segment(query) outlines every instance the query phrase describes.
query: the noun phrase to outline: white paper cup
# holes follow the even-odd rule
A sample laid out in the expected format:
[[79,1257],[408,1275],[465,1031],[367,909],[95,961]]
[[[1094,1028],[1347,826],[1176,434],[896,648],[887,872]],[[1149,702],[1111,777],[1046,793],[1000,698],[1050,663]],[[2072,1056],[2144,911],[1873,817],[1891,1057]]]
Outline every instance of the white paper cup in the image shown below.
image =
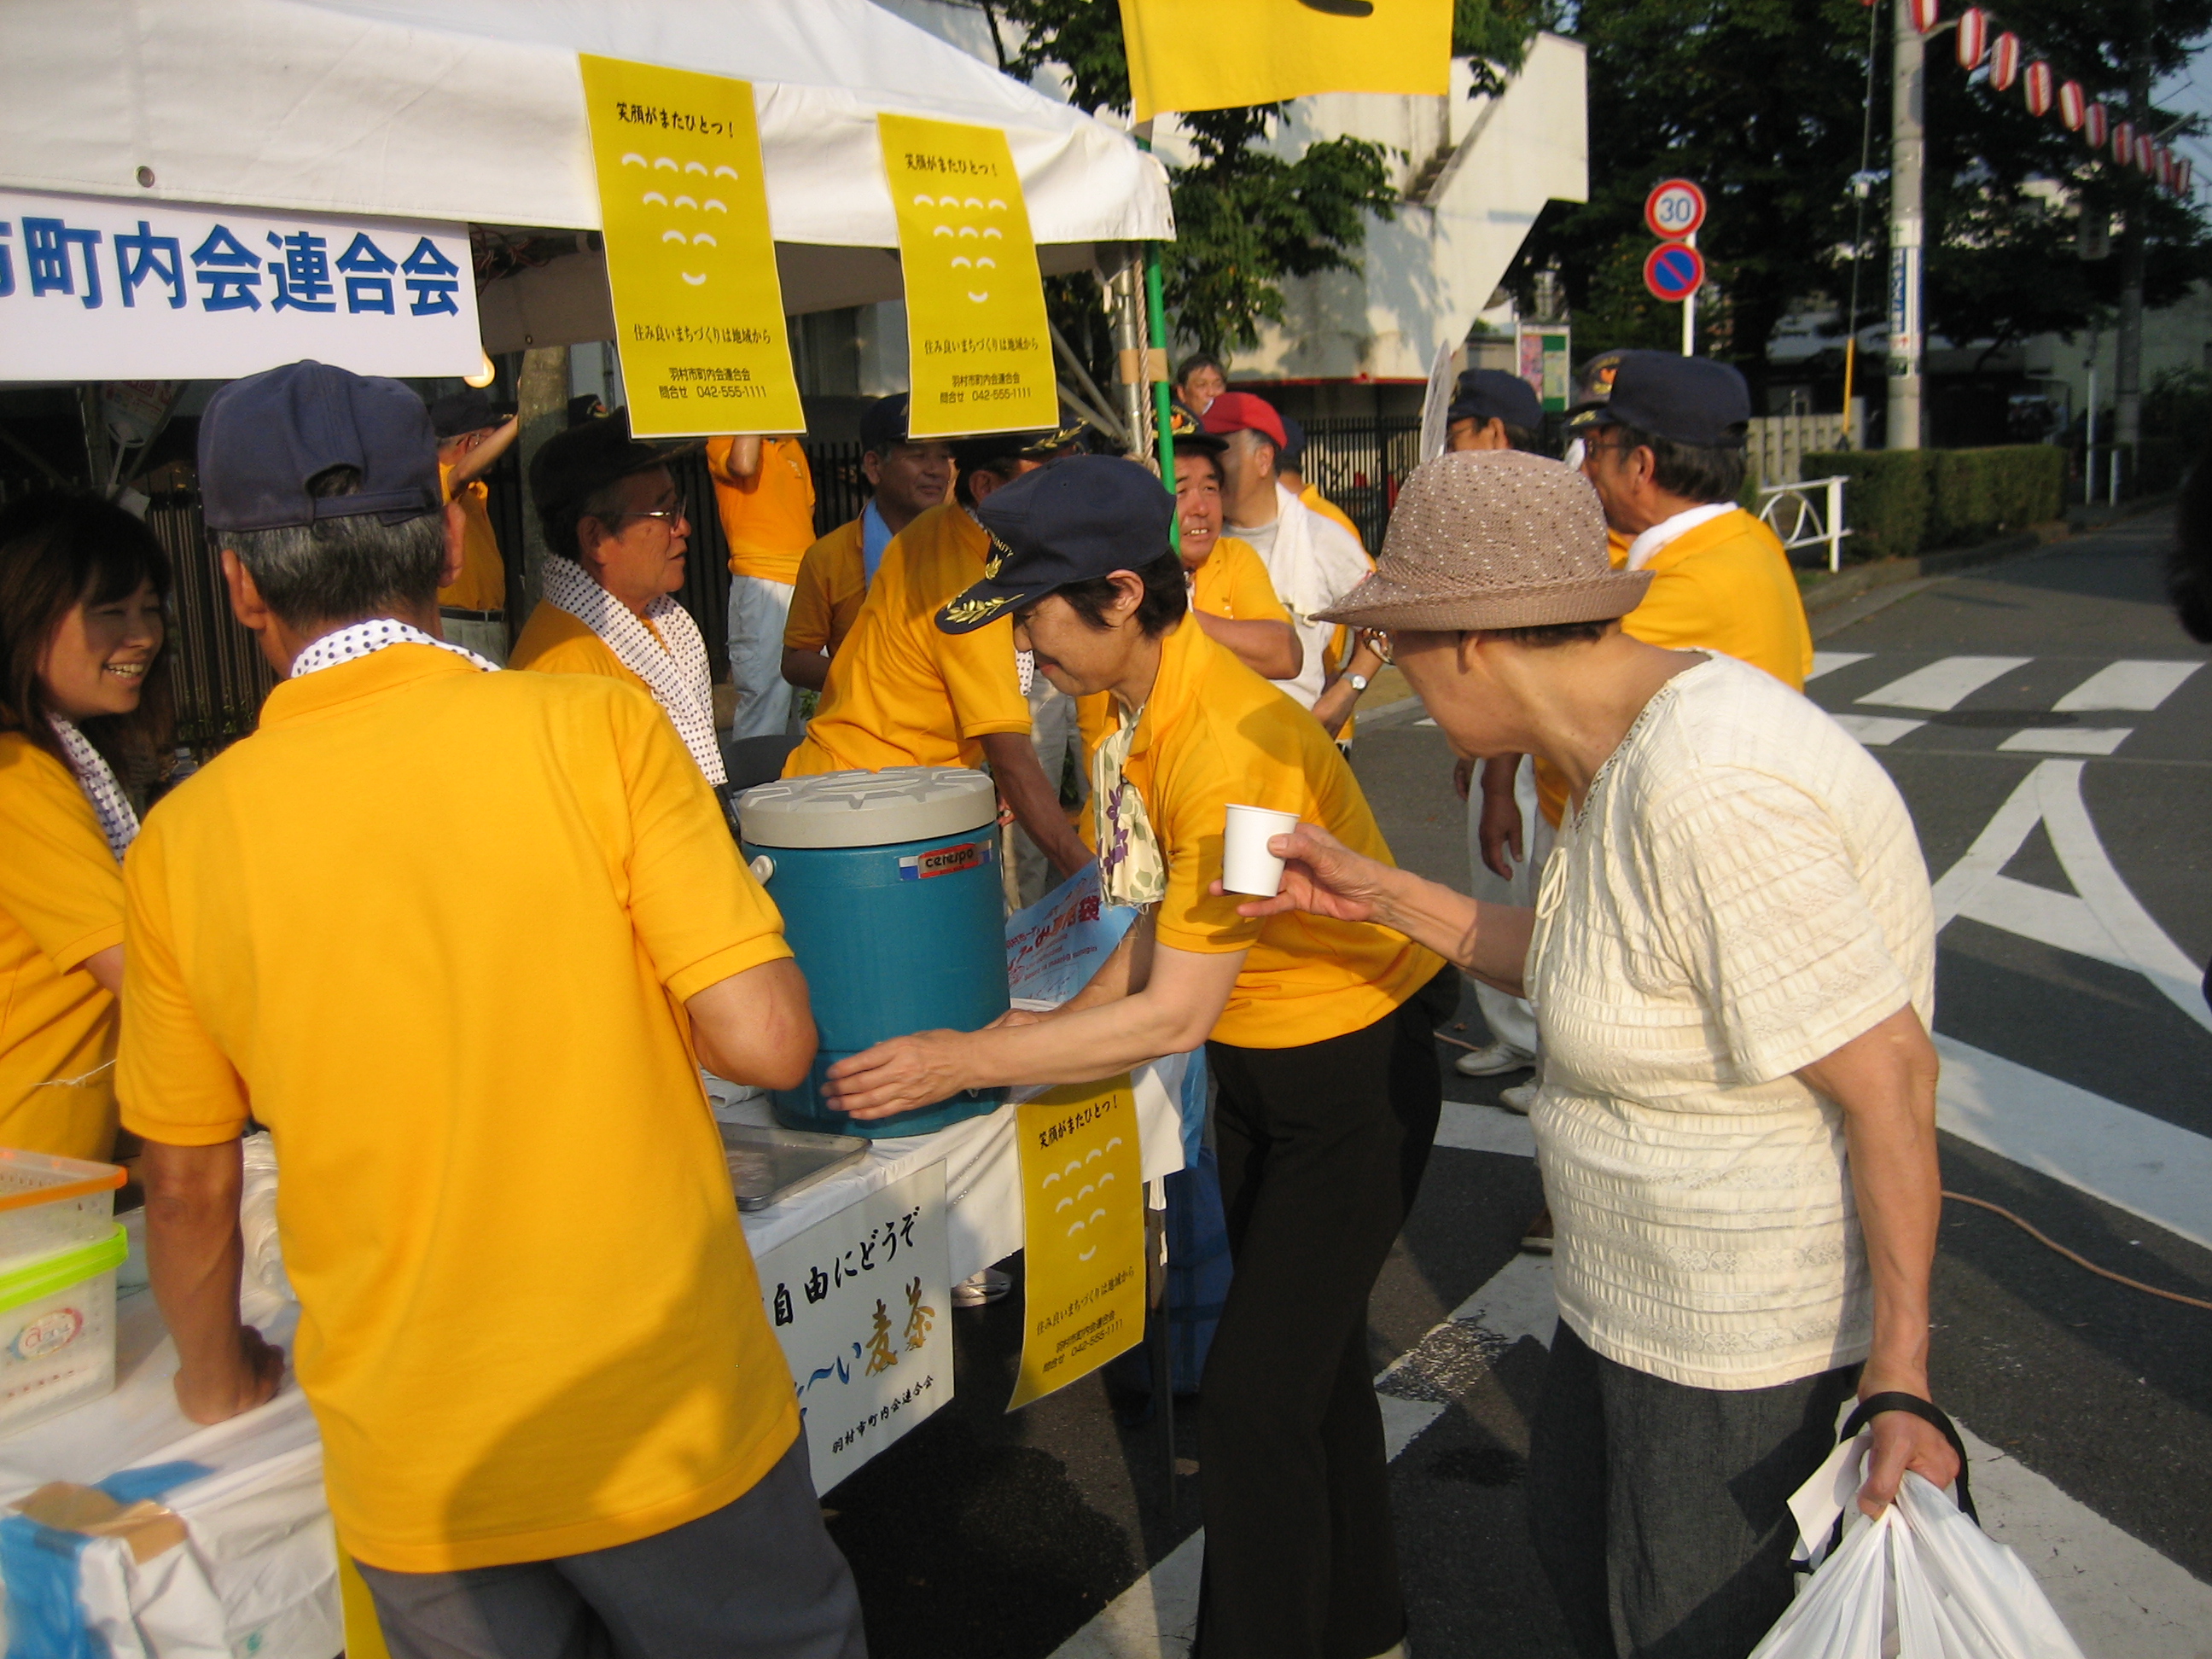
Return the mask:
[[1279,891],[1285,861],[1268,850],[1270,838],[1291,832],[1299,822],[1297,814],[1243,805],[1227,805],[1224,841],[1223,882],[1225,891],[1261,896],[1273,896]]

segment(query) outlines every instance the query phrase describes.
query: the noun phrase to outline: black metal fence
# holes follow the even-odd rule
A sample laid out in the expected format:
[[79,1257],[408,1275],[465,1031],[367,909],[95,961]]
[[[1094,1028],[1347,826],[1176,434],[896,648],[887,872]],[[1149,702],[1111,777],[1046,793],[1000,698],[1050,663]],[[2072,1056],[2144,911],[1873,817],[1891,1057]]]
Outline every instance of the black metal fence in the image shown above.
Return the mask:
[[1417,463],[1420,422],[1417,418],[1314,419],[1304,423],[1307,442],[1303,477],[1354,520],[1370,553],[1378,553],[1401,484]]

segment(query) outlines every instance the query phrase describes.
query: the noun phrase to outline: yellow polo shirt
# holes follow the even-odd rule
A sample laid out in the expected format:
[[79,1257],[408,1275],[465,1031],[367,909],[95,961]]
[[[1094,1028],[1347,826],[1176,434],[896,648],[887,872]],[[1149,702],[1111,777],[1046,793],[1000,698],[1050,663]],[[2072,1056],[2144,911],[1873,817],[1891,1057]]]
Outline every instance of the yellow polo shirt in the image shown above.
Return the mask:
[[1352,535],[1361,546],[1363,552],[1366,551],[1364,539],[1353,520],[1337,505],[1321,494],[1316,486],[1310,484],[1300,494],[1299,499],[1307,507],[1335,522]]
[[[1643,600],[1620,620],[1626,634],[1663,648],[1710,650],[1745,660],[1800,692],[1812,670],[1814,646],[1799,587],[1778,537],[1755,516],[1740,507],[1692,527],[1662,547],[1644,566],[1654,576]],[[1540,757],[1534,763],[1540,809],[1554,827],[1561,822],[1570,794],[1565,781]],[[1629,539],[1609,534],[1609,553],[1615,568],[1626,568]]]
[[77,1158],[106,1160],[112,1154],[117,1121],[113,1069],[117,1025],[114,998],[82,966],[94,954],[123,942],[124,882],[94,811],[71,769],[17,732],[0,732],[0,1146]]
[[945,635],[934,625],[938,610],[982,576],[988,536],[960,505],[949,502],[920,514],[889,545],[850,632],[833,659],[817,711],[783,769],[786,777],[905,766],[981,766],[982,736],[1030,730],[1029,706],[1020,690],[1010,617],[965,635]]
[[462,570],[454,584],[438,591],[438,603],[442,606],[482,611],[503,611],[507,605],[506,574],[496,535],[488,514],[488,488],[481,479],[470,481],[456,494],[451,486],[452,466],[440,463],[441,483],[448,499],[460,501],[465,519]]
[[126,869],[127,980],[118,1080],[125,1123],[154,1141],[216,1146],[238,1135],[251,1110],[275,1135],[284,1263],[302,1308],[295,1359],[323,1438],[325,1480],[342,1546],[371,1565],[410,1573],[457,1571],[608,1548],[699,1518],[749,1491],[798,1432],[789,1370],[767,1322],[680,1005],[713,983],[787,954],[778,912],[745,869],[711,791],[651,699],[597,677],[479,672],[448,651],[404,644],[278,685],[251,734],[185,783],[152,813]]
[[1291,619],[1276,593],[1266,568],[1255,550],[1240,538],[1222,534],[1204,562],[1192,575],[1190,594],[1192,609],[1225,619],[1278,621],[1289,625]]
[[815,489],[804,447],[795,439],[763,439],[761,468],[750,480],[731,472],[728,461],[735,439],[720,436],[708,441],[706,451],[708,472],[714,483],[718,509],[729,549],[729,568],[732,574],[792,585],[805,551],[817,539],[814,524]]
[[823,652],[834,656],[854,626],[867,590],[863,550],[863,520],[857,518],[833,530],[808,548],[797,571],[784,638],[786,650]]
[[579,618],[550,601],[542,599],[534,608],[510,655],[507,668],[547,673],[596,675],[620,681],[652,696],[647,683],[621,661],[611,647]]
[[1395,862],[1348,765],[1318,722],[1186,617],[1164,638],[1158,675],[1139,720],[1125,774],[1141,795],[1168,867],[1167,891],[1155,918],[1159,943],[1194,952],[1249,952],[1212,1037],[1237,1046],[1277,1049],[1316,1042],[1367,1027],[1400,1006],[1440,970],[1443,959],[1389,929],[1296,914],[1255,921],[1237,915],[1240,895],[1210,896],[1208,886],[1219,877],[1225,807],[1233,802],[1294,812],[1369,857]]

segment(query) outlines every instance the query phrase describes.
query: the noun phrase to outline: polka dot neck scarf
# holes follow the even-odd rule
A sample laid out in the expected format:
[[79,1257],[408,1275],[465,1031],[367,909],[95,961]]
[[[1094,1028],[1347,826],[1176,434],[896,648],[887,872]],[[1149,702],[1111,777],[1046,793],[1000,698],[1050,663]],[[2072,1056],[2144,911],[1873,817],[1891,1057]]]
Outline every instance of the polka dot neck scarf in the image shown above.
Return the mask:
[[296,679],[346,661],[355,660],[399,644],[423,644],[459,655],[484,672],[496,672],[497,665],[468,650],[393,618],[375,618],[356,623],[317,639],[300,653],[292,664],[290,678]]
[[81,787],[94,810],[112,855],[119,863],[140,829],[138,816],[110,766],[74,723],[63,716],[49,714],[49,720]]
[[725,785],[727,778],[714,720],[711,671],[697,623],[671,595],[662,594],[647,607],[643,621],[595,581],[573,560],[555,556],[544,562],[543,590],[545,600],[576,617],[604,641],[624,666],[643,680],[711,785]]

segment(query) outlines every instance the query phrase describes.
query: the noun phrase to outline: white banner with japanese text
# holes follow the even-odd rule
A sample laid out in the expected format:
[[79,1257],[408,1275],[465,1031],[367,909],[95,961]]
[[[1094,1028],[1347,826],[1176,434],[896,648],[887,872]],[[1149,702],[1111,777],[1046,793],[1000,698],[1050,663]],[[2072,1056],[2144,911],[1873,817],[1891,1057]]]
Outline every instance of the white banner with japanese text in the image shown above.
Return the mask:
[[793,1373],[817,1493],[824,1493],[951,1399],[953,1390],[944,1165],[934,1162],[841,1210],[757,1258],[763,1299]]
[[147,380],[236,378],[306,357],[366,374],[416,377],[469,375],[482,363],[470,240],[463,225],[0,191],[0,380]]

